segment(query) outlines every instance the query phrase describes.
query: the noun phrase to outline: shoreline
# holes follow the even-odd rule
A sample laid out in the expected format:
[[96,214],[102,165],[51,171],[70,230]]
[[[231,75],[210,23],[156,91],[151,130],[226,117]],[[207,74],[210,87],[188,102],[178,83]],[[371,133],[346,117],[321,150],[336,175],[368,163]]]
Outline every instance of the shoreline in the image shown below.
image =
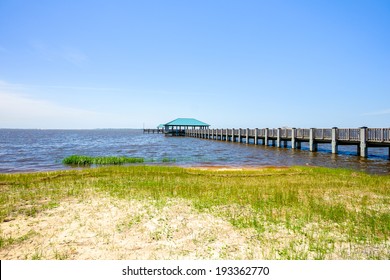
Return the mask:
[[174,167],[192,170],[196,170],[213,171],[219,172],[224,171],[250,171],[273,170],[285,170],[290,169],[296,167],[318,168],[322,168],[332,170],[345,170],[358,173],[362,173],[368,175],[386,176],[390,176],[390,172],[388,173],[380,173],[370,172],[363,170],[357,170],[352,168],[338,167],[332,167],[313,165],[293,165],[289,166],[283,165],[279,166],[273,165],[218,165],[220,164],[212,165],[180,165],[172,163],[164,164],[142,163],[140,164],[112,164],[88,166],[68,166],[64,165],[64,168],[39,170],[23,171],[0,172],[0,175],[32,174],[60,172],[79,171],[91,169],[123,167],[126,168],[134,166],[157,167]]
[[[273,165],[267,166],[239,166],[219,165],[212,165],[208,166],[204,165],[206,166],[185,167],[183,168],[188,169],[202,170],[219,171],[249,171],[270,170],[279,170],[288,169],[292,167],[293,166],[271,166]],[[180,167],[182,166],[177,166]]]

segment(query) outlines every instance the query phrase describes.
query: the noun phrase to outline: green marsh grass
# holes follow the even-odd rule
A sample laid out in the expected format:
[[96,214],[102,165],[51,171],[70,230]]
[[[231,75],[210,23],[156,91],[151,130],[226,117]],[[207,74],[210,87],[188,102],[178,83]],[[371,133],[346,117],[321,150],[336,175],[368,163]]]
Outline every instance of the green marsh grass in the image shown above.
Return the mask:
[[103,165],[114,164],[112,165],[131,163],[143,163],[144,159],[143,158],[135,157],[113,156],[107,156],[95,157],[79,155],[73,155],[64,159],[63,162],[64,164],[73,165],[93,165],[91,164],[99,165]]
[[[177,167],[137,165],[133,166],[113,166],[85,169],[26,174],[0,174],[0,220],[5,221],[19,215],[35,215],[41,211],[55,207],[63,200],[71,198],[83,199],[95,193],[99,193],[121,199],[134,199],[160,201],[164,202],[168,198],[181,198],[189,200],[195,208],[222,218],[228,221],[237,228],[256,232],[256,237],[269,252],[266,257],[272,259],[390,259],[390,176],[377,176],[340,169],[315,168],[311,167],[269,168],[254,170],[225,170],[219,171],[181,168]],[[6,236],[2,236],[0,246],[6,246],[10,243]]]
[[[114,156],[99,156],[95,157],[82,155],[72,155],[63,159],[62,163],[68,165],[86,166],[95,165],[115,165],[132,164],[137,163],[154,162],[157,160],[151,159],[146,159],[139,157]],[[161,160],[162,163],[176,162],[177,159],[164,157]]]

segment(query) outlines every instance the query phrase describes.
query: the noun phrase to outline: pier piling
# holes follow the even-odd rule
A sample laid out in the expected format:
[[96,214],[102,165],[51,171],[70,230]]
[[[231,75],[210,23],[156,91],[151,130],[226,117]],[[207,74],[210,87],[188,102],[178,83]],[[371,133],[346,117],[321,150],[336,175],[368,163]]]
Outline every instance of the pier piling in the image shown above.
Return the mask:
[[296,149],[296,128],[292,128],[291,135],[291,145],[292,149]]
[[364,158],[367,158],[367,127],[361,127],[360,130],[360,156]]
[[337,127],[333,127],[332,130],[331,142],[332,152],[333,154],[337,154],[338,153],[338,149],[337,138],[338,137],[337,132]]

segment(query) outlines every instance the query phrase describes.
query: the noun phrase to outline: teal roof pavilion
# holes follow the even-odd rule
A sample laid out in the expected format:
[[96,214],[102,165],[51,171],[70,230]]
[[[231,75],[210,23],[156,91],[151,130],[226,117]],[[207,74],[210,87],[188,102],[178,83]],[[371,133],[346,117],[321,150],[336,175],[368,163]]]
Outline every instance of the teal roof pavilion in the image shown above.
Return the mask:
[[193,118],[178,118],[174,120],[165,124],[165,126],[172,127],[174,126],[179,127],[209,127],[210,125],[206,123],[200,121]]

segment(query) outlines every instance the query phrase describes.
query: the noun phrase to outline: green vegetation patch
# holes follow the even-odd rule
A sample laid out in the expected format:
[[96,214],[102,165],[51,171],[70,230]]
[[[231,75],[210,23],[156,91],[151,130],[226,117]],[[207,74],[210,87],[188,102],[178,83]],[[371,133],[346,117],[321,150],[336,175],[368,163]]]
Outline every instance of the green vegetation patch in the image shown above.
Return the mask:
[[64,164],[71,165],[93,165],[91,164],[99,165],[103,165],[114,164],[114,165],[130,163],[142,163],[144,162],[144,158],[135,157],[115,156],[105,156],[95,157],[80,155],[71,155],[73,156],[66,157],[63,161]]

